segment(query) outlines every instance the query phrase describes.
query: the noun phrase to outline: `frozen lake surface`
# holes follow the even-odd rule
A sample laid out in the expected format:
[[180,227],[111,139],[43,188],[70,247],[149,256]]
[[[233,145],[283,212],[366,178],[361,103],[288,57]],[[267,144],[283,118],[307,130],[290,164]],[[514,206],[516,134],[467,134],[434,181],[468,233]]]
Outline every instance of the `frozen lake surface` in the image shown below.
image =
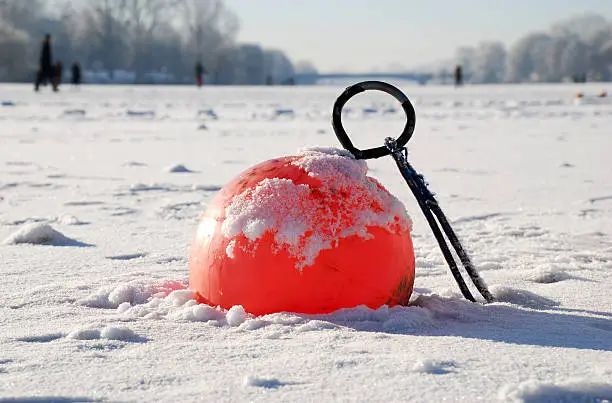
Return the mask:
[[[228,311],[196,305],[186,288],[189,248],[199,218],[209,201],[224,184],[251,165],[310,146],[340,147],[331,128],[331,108],[342,87],[244,88],[136,87],[64,87],[58,95],[46,89],[35,95],[30,86],[0,84],[0,401],[37,401],[450,401],[601,402],[612,397],[612,99],[595,97],[602,87],[593,85],[438,87],[403,87],[417,109],[417,127],[409,146],[409,160],[426,178],[498,302],[478,305],[463,300],[417,205],[390,157],[368,162],[370,173],[403,202],[414,221],[413,239],[416,257],[415,289],[410,306],[372,310],[360,307],[318,316],[281,313],[254,318],[235,307]],[[380,146],[385,136],[399,134],[405,121],[400,109],[389,96],[367,93],[346,105],[345,127],[365,146]],[[584,90],[585,98],[575,99],[575,92]]]

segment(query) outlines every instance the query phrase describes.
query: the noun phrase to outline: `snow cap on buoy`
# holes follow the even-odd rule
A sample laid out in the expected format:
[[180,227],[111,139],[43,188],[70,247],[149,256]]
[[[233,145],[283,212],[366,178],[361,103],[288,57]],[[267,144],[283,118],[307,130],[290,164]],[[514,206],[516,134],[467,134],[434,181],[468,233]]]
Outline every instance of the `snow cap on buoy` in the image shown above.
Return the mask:
[[241,304],[248,313],[259,314],[286,311],[305,313],[326,313],[365,304],[374,309],[386,304],[391,305],[406,304],[411,294],[414,278],[414,253],[410,233],[412,224],[402,203],[385,189],[378,181],[368,176],[366,162],[354,158],[348,151],[332,148],[308,148],[293,156],[269,160],[250,168],[226,185],[213,199],[202,217],[192,245],[189,267],[189,285],[201,302],[226,308]]

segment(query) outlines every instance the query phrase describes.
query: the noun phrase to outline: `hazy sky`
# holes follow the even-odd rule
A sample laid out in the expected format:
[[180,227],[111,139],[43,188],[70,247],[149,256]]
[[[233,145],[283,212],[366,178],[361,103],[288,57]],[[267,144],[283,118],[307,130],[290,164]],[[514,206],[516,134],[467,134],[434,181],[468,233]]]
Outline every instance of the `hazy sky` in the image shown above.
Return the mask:
[[283,50],[295,61],[303,59],[310,60],[323,72],[338,71],[370,71],[375,68],[387,70],[390,65],[397,64],[408,67],[451,58],[458,46],[475,44],[482,40],[500,40],[509,44],[528,32],[547,29],[554,22],[574,15],[588,12],[598,13],[612,20],[612,0],[226,0],[226,4],[237,14],[242,22],[238,40],[242,42],[258,42],[268,48],[278,48]]

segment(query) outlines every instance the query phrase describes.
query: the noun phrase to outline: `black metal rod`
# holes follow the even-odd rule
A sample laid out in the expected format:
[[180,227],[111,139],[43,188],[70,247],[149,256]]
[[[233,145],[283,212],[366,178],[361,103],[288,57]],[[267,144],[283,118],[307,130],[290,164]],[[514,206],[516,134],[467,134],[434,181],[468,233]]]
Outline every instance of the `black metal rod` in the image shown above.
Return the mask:
[[[480,293],[487,302],[492,302],[494,298],[489,291],[484,282],[473,265],[466,250],[463,247],[456,234],[434,196],[428,188],[421,175],[420,176],[407,160],[400,154],[393,154],[394,158],[400,157],[403,159],[402,164],[405,166],[406,176],[407,174],[419,189],[420,197],[422,197],[426,206],[436,217],[438,222],[463,265],[468,275]],[[398,164],[401,172],[402,170],[402,165]]]
[[[433,194],[428,188],[422,176],[417,173],[408,161],[405,145],[412,136],[415,128],[416,117],[414,108],[408,98],[397,88],[387,83],[376,81],[366,81],[349,87],[339,96],[334,105],[332,116],[332,125],[335,133],[343,147],[352,153],[356,159],[371,159],[391,155],[395,161],[402,175],[416,199],[433,233],[452,274],[464,297],[475,303],[475,299],[462,276],[457,263],[447,243],[447,238],[471,280],[480,293],[487,302],[492,302],[494,299],[484,282],[473,265],[466,250],[464,249]],[[342,110],[346,103],[354,96],[368,90],[376,90],[388,93],[401,103],[407,119],[404,129],[400,136],[396,139],[390,137],[385,139],[385,146],[362,150],[354,146],[342,124]]]
[[472,263],[470,258],[460,242],[456,234],[438,204],[436,202],[436,205],[431,207],[448,239],[455,250],[465,269],[471,280],[480,293],[487,302],[493,302],[494,298]]
[[460,289],[463,296],[472,302],[476,301],[469,289],[462,276],[440,229],[427,203],[427,200],[415,182],[411,173],[407,171],[406,161],[397,153],[393,152],[391,153],[401,173],[416,199],[433,233],[452,274]]

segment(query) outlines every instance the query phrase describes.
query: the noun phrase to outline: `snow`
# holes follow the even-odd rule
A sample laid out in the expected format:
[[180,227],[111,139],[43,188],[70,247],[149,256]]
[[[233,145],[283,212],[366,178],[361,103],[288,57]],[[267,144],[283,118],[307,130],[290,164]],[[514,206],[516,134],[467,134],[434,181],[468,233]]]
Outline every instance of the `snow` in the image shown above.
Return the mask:
[[226,248],[226,254],[228,257],[232,259],[235,258],[235,252],[236,242],[237,241],[233,240],[229,242]]
[[247,376],[244,380],[244,385],[248,387],[258,387],[268,389],[277,389],[288,384],[283,382],[275,378],[264,378],[253,376]]
[[81,340],[98,340],[102,339],[109,340],[114,340],[130,342],[146,341],[134,333],[130,328],[123,327],[106,326],[100,329],[92,328],[77,329],[73,331],[66,336],[68,339]]
[[173,294],[171,292],[185,287],[181,283],[172,281],[166,282],[153,282],[145,280],[131,280],[133,281],[123,282],[116,285],[111,285],[102,287],[91,294],[77,301],[79,304],[90,307],[110,309],[117,308],[126,302],[132,305],[138,305],[143,304],[149,300],[153,296],[169,294],[172,303]]
[[174,164],[176,165],[171,165],[165,168],[164,171],[170,173],[189,173],[193,172],[184,166],[185,165],[179,164]]
[[557,384],[544,383],[531,380],[522,383],[516,386],[509,386],[500,390],[499,399],[503,401],[513,402],[546,403],[583,402],[585,403],[594,402],[606,403],[612,400],[612,386],[608,384],[601,384],[584,381],[568,381]]
[[226,317],[228,325],[234,327],[241,325],[247,319],[247,314],[242,306],[234,306],[228,310]]
[[[236,236],[242,234],[250,241],[256,241],[269,231],[274,233],[275,247],[285,247],[298,261],[297,268],[301,270],[312,265],[321,251],[332,248],[342,238],[357,235],[367,239],[370,235],[367,227],[382,227],[391,232],[408,230],[411,226],[411,222],[402,203],[392,195],[380,187],[377,181],[367,175],[367,166],[365,162],[356,160],[346,151],[333,148],[319,148],[305,149],[297,153],[296,159],[290,163],[302,169],[310,176],[318,180],[322,185],[298,184],[289,179],[265,178],[256,185],[235,196],[225,210],[225,219],[222,225],[222,232],[225,237],[232,238],[226,252],[230,258],[233,253],[233,244]],[[318,198],[312,197],[313,188],[318,191]],[[343,194],[341,199],[337,194]]]
[[[7,237],[2,243],[6,245],[25,244],[43,245],[64,246],[73,246],[84,245],[75,240],[68,238],[61,233],[53,229],[49,224],[32,222],[24,225],[18,230]],[[74,222],[70,219],[68,223],[72,224]]]
[[[487,305],[464,301],[410,192],[390,157],[364,162],[351,161],[339,147],[330,127],[330,109],[343,88],[219,88],[86,86],[77,91],[34,93],[30,86],[2,84],[0,94],[12,104],[0,110],[0,242],[0,279],[0,399],[23,401],[415,401],[601,402],[612,399],[612,220],[611,98],[595,99],[600,85],[485,86],[481,87],[405,87],[417,110],[417,128],[409,144],[409,160],[426,178],[497,301]],[[187,285],[189,248],[202,212],[219,189],[242,171],[264,160],[295,154],[314,179],[331,177],[348,183],[369,174],[388,189],[410,216],[417,265],[415,288],[408,307],[352,308],[325,315],[305,315],[283,312],[254,318],[238,306],[226,310],[197,303]],[[390,97],[369,93],[351,101],[344,125],[360,147],[379,146],[386,136],[401,132],[405,120]],[[235,227],[256,236],[262,228],[246,219]],[[166,168],[179,162],[193,172],[188,175],[169,175]],[[302,228],[288,221],[283,240],[291,242]],[[273,180],[267,186],[285,194],[291,185]],[[573,99],[577,91],[586,93],[580,103]],[[154,112],[130,117],[127,111]],[[293,111],[277,119],[274,111]],[[208,131],[197,130],[205,119]]]
[[57,217],[56,222],[63,225],[85,225],[88,223],[79,220],[78,218],[72,215],[66,214]]
[[417,361],[413,367],[413,371],[428,374],[439,375],[443,375],[447,374],[452,371],[455,365],[453,362],[444,362],[436,361],[428,359],[423,359]]

